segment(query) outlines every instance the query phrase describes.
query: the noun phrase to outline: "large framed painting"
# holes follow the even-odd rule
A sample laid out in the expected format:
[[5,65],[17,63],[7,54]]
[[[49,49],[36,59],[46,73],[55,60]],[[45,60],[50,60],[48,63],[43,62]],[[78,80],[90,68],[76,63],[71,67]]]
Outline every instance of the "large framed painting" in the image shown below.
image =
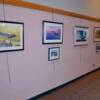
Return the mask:
[[53,48],[49,48],[48,51],[48,61],[50,61],[60,59],[60,47],[51,47]]
[[89,32],[89,28],[87,27],[80,26],[76,26],[74,29],[74,45],[88,45]]
[[43,44],[54,44],[63,43],[63,23],[54,22],[48,21],[43,21]]
[[24,50],[24,23],[18,22],[3,21],[0,21],[0,52],[12,51],[23,50]]
[[94,27],[94,33],[93,31],[94,37],[93,35],[94,39],[94,42],[100,42],[100,27]]

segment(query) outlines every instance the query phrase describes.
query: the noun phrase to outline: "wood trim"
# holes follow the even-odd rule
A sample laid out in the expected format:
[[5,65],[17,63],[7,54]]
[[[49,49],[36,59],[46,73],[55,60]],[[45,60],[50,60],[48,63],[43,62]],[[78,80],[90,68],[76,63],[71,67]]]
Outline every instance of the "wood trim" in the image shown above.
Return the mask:
[[96,18],[84,15],[76,13],[71,12],[58,9],[54,8],[54,13],[61,14],[62,15],[74,17],[83,19],[88,20],[99,22],[100,22],[100,19],[98,18]]
[[67,11],[66,11],[59,9],[54,8],[41,5],[37,4],[35,4],[23,1],[22,0],[0,0],[0,3],[3,4],[3,1],[4,1],[4,4],[12,5],[26,8],[38,10],[49,12],[59,14],[61,15],[74,17],[83,19],[88,20],[99,22],[100,22],[100,19],[98,18],[88,16],[84,15],[71,12]]

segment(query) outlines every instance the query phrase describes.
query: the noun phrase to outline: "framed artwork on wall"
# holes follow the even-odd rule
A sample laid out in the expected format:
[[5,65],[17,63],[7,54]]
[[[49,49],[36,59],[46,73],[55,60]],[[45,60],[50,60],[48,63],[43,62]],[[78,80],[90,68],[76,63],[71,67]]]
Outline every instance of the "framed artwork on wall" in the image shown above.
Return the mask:
[[48,21],[43,21],[43,42],[42,40],[43,44],[54,44],[63,43],[63,23],[54,22]]
[[18,22],[3,21],[0,21],[0,52],[16,51],[20,50],[24,50],[24,23]]
[[94,42],[100,42],[100,27],[94,27],[93,38],[94,36]]
[[51,47],[53,48],[49,48],[48,51],[48,61],[50,61],[60,59],[60,47]]
[[74,45],[88,45],[89,32],[89,28],[88,27],[76,26],[74,29]]
[[100,43],[96,43],[96,52],[100,52]]

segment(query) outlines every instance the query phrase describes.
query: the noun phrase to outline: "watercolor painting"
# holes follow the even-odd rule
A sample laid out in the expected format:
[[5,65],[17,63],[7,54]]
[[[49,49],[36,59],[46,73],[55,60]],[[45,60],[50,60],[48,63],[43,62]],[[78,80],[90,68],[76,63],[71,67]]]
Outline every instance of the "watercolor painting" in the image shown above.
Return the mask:
[[43,21],[43,43],[62,43],[63,41],[63,35],[62,37],[63,33],[63,24],[62,23],[52,22]]
[[51,47],[53,48],[49,48],[48,51],[48,61],[50,61],[60,59],[60,47]]
[[94,34],[93,32],[94,36],[94,42],[100,42],[100,27],[94,27]]
[[18,50],[22,50],[24,45],[23,40],[24,36],[23,38],[23,23],[13,22],[4,21],[0,21],[0,51],[9,51]]
[[87,45],[88,43],[89,34],[89,30],[88,27],[76,26],[74,30],[74,45]]

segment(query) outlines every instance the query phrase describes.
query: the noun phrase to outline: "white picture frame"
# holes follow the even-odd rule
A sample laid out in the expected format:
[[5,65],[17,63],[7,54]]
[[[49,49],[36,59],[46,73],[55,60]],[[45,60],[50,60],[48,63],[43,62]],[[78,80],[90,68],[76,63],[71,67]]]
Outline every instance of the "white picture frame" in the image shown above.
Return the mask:
[[79,46],[84,45],[88,45],[89,33],[89,28],[87,27],[79,26],[75,26],[74,31],[74,45],[78,46],[79,44]]
[[50,61],[60,59],[60,47],[51,47],[53,48],[49,48],[48,51],[48,61]]
[[93,38],[94,38],[94,42],[100,42],[100,27],[94,27]]

